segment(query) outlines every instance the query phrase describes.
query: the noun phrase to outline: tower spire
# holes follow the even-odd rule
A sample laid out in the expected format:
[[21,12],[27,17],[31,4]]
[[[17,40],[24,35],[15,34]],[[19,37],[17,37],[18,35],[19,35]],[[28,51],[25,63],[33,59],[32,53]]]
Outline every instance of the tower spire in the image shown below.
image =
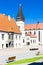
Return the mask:
[[24,17],[22,12],[22,8],[21,4],[19,4],[18,13],[17,14],[16,21],[24,21]]

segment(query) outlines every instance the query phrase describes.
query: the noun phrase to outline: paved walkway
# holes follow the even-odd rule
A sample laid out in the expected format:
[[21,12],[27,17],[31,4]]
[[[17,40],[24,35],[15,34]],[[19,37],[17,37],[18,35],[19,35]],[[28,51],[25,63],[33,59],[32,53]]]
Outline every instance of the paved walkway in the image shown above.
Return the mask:
[[[16,56],[16,60],[25,59],[23,58],[28,58],[35,57],[38,50],[36,51],[30,51],[29,48],[31,47],[27,46],[22,47],[24,48],[19,48],[13,49],[15,48],[4,49],[0,50],[0,64],[5,64],[6,63],[6,59],[9,57],[14,56]],[[40,47],[39,51],[43,54],[43,47]]]

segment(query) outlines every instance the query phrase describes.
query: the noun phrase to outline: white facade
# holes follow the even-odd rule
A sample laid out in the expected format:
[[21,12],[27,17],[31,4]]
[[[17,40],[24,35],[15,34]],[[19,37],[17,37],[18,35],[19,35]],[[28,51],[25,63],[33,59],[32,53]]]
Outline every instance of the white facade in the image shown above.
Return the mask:
[[22,44],[21,35],[20,34],[18,35],[19,34],[14,34],[14,48],[22,48]]
[[24,22],[22,21],[17,21],[16,23],[20,30],[22,34],[21,38],[22,42],[22,45],[26,45],[25,40],[25,35],[24,26]]
[[[30,42],[30,46],[31,44],[35,46],[36,45],[43,45],[43,30],[31,30],[31,35],[32,33],[33,35],[35,31],[36,38],[32,38],[28,36],[25,37],[27,38],[28,37]],[[25,33],[28,32],[26,33],[30,32],[30,30],[25,30]],[[40,31],[40,35],[39,33]]]
[[[16,23],[19,28],[22,34],[15,34],[14,32],[12,37],[12,33],[10,32],[10,33],[7,33],[7,32],[2,32],[0,31],[0,49],[2,49],[2,48],[10,48],[10,47],[14,47],[14,48],[22,48],[23,45],[30,45],[31,46],[32,45],[33,46],[43,45],[43,29],[41,30],[41,29],[34,30],[33,28],[32,30],[25,30],[24,27],[25,25],[23,21],[18,21]],[[30,33],[31,32],[31,34],[36,35],[36,37],[31,37],[31,35],[26,36],[26,33],[28,33],[29,32]],[[9,35],[10,35],[10,38],[9,38]],[[13,37],[13,38],[12,38]]]
[[[21,41],[21,35],[19,34],[13,34],[13,38],[12,38],[11,34],[12,35],[11,33],[4,32],[0,32],[0,49],[4,48],[8,48],[12,47],[17,48],[22,48],[22,45],[20,39]],[[10,34],[10,39],[9,37]]]
[[40,44],[43,45],[43,30],[41,30],[41,37],[40,40],[41,38]]
[[[7,27],[6,27],[8,25],[8,23],[6,24],[6,26],[4,25],[5,28],[0,27],[0,28],[2,28],[2,31],[4,31],[4,30],[6,31],[10,31],[10,30],[13,31],[13,33],[10,32],[10,33],[7,33],[7,32],[2,32],[0,31],[0,49],[2,49],[2,48],[9,48],[9,47],[14,47],[14,48],[22,48],[23,45],[32,45],[35,46],[36,45],[37,46],[37,45],[43,45],[43,28],[42,29],[38,29],[35,26],[37,26],[38,27],[37,24],[33,24],[33,26],[32,27],[31,26],[27,26],[31,28],[33,27],[33,29],[27,29],[25,30],[25,23],[24,23],[25,21],[24,21],[24,17],[22,13],[22,7],[20,5],[18,10],[18,13],[16,18],[16,24],[17,24],[17,27],[19,27],[17,28],[18,31],[14,30],[14,27],[16,29],[16,27],[13,20],[12,20],[13,18],[11,19],[9,15],[7,20],[7,22],[9,22],[9,25],[10,27],[9,26],[7,30],[5,30]],[[35,35],[36,37],[31,37],[31,34]],[[28,33],[29,31],[30,35],[28,35],[26,36],[26,33]],[[39,28],[40,28],[40,26],[42,25],[42,27],[43,27],[42,23],[41,25],[39,25]],[[0,15],[3,18],[4,16],[3,15]],[[2,21],[2,26],[3,26],[3,21]],[[20,32],[20,34],[18,34],[18,31]],[[6,23],[6,19],[5,19],[5,23]],[[13,23],[9,21],[13,21]],[[15,33],[15,31],[17,32]],[[0,20],[1,20],[1,17]],[[10,26],[11,23],[11,26]],[[14,26],[13,26],[14,23]],[[18,29],[18,28],[20,28]],[[5,29],[3,30],[3,29]],[[3,17],[2,16],[3,16]],[[5,17],[6,18],[6,17]]]
[[31,40],[30,42],[30,36],[25,36],[25,41],[26,45],[30,45]]
[[[0,49],[7,47],[5,46],[8,40],[8,34],[4,32],[0,32]],[[4,39],[2,39],[2,35],[4,34]]]

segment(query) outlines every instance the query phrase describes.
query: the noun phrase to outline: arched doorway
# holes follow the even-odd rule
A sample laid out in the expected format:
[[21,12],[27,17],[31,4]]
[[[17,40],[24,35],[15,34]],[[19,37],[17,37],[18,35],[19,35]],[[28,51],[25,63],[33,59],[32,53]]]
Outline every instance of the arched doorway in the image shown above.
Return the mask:
[[4,44],[2,44],[2,48],[4,48]]
[[8,41],[10,42],[6,43],[6,48],[14,47],[13,41]]
[[9,43],[9,47],[13,46],[12,45],[10,41]]
[[9,47],[14,47],[13,41],[10,41],[9,43]]
[[6,48],[8,48],[8,44],[6,44]]
[[30,42],[27,42],[27,45],[30,45]]

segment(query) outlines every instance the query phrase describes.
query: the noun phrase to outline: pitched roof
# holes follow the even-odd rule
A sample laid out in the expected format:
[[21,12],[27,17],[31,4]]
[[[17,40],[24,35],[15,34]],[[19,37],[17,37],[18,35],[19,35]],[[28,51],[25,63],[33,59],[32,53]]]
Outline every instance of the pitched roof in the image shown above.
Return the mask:
[[32,29],[30,30],[37,29],[43,29],[43,23],[38,23],[40,24],[25,24],[24,28],[26,29],[24,30],[29,30]]
[[0,14],[0,31],[8,32],[12,32],[16,33],[21,34],[21,33],[16,24],[13,18],[9,19],[11,20],[9,22],[8,16],[6,16],[2,14]]

